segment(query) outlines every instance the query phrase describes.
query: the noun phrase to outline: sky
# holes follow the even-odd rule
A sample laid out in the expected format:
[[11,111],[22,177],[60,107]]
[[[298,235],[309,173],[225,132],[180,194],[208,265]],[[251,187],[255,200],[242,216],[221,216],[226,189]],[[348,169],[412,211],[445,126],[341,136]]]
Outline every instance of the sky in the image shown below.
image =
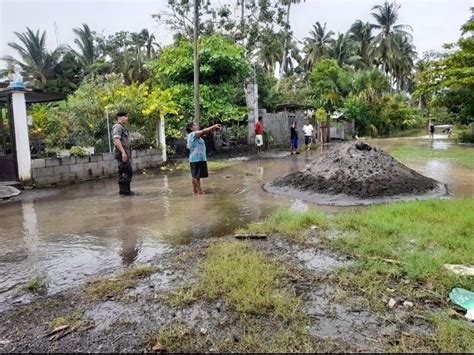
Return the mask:
[[[158,42],[163,46],[172,42],[172,35],[165,25],[156,21],[151,15],[165,11],[168,0],[4,0],[0,0],[0,56],[11,55],[15,56],[15,51],[6,44],[16,40],[15,32],[24,32],[27,26],[34,30],[38,29],[47,31],[47,47],[52,50],[59,44],[73,44],[74,36],[71,28],[80,27],[82,23],[87,23],[91,29],[106,35],[121,31],[139,31],[144,28],[155,34]],[[456,42],[460,36],[460,26],[470,18],[470,7],[474,7],[474,0],[398,0],[397,2],[401,5],[399,23],[411,25],[413,29],[413,40],[419,55],[428,50],[441,50],[444,43]],[[296,39],[302,40],[307,36],[315,22],[327,23],[327,28],[336,32],[345,32],[355,20],[371,21],[370,10],[375,5],[382,4],[383,0],[307,0],[292,7],[290,21]],[[229,3],[236,4],[238,0],[211,0],[215,3]]]

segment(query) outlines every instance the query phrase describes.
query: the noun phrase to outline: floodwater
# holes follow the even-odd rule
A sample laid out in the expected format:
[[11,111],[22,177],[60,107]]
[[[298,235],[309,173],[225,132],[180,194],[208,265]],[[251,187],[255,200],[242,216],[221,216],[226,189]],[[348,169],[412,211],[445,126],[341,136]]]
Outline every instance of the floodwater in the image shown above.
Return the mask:
[[[17,201],[0,201],[0,311],[14,304],[28,302],[30,296],[22,289],[29,280],[40,277],[47,281],[47,293],[54,293],[77,285],[94,276],[113,272],[137,263],[145,263],[158,258],[175,245],[185,243],[200,238],[219,237],[229,233],[236,228],[266,216],[277,208],[289,208],[299,211],[314,209],[330,212],[339,211],[343,208],[312,205],[300,200],[266,194],[261,187],[264,183],[302,168],[308,162],[330,148],[324,146],[313,152],[292,156],[285,154],[269,154],[263,159],[244,160],[237,165],[218,171],[212,171],[208,179],[202,180],[206,195],[192,195],[189,172],[180,173],[136,176],[132,185],[133,189],[142,195],[135,197],[118,197],[115,178],[83,183],[66,187],[25,191]],[[451,186],[455,196],[474,196],[474,171],[454,166],[445,161],[433,159],[419,162],[411,168]],[[425,137],[375,140],[371,142],[389,150],[402,145],[431,144],[433,149],[449,149],[451,145],[439,137],[432,143]]]

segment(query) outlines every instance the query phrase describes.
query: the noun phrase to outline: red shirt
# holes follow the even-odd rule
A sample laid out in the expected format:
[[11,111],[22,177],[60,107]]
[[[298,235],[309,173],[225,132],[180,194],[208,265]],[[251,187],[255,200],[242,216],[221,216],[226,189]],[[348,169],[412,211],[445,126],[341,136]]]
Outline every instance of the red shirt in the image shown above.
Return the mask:
[[255,129],[255,133],[258,135],[262,135],[263,133],[263,127],[260,121],[257,121]]

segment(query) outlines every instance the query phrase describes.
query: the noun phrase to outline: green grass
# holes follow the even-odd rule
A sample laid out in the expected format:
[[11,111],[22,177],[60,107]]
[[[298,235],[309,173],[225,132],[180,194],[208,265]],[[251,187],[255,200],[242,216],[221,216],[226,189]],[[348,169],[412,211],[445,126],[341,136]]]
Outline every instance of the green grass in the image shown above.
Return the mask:
[[[336,242],[338,247],[345,252],[354,253],[362,257],[366,272],[380,273],[388,276],[392,273],[405,276],[412,281],[422,283],[431,282],[439,294],[445,294],[456,285],[474,289],[474,280],[467,277],[459,277],[443,268],[444,263],[474,265],[474,199],[440,200],[434,200],[392,204],[380,206],[374,206],[362,211],[358,210],[340,215],[336,218],[336,222],[342,229],[356,232],[357,237],[350,238],[339,238]],[[369,257],[379,257],[399,260],[401,265],[388,265],[382,261],[366,258]]]
[[199,299],[201,295],[200,289],[196,285],[191,287],[186,287],[180,288],[168,294],[163,296],[163,300],[165,304],[167,304],[172,307],[176,307],[181,308],[189,305],[193,303]]
[[[372,308],[385,313],[388,299],[394,296],[400,296],[411,301],[415,304],[412,312],[424,315],[435,328],[433,339],[411,334],[402,334],[394,339],[393,351],[473,351],[474,330],[463,320],[450,319],[446,314],[450,305],[447,297],[452,287],[462,287],[474,291],[474,278],[466,276],[459,276],[444,269],[443,264],[474,265],[474,198],[463,199],[415,201],[373,206],[365,209],[355,209],[331,217],[312,212],[300,213],[288,211],[278,211],[261,222],[250,225],[247,230],[256,233],[280,234],[296,242],[305,243],[308,228],[312,225],[316,225],[323,231],[337,231],[342,233],[337,239],[329,238],[325,241],[329,247],[342,253],[354,256],[354,262],[349,266],[337,270],[335,278],[343,289],[363,294],[369,302]],[[426,299],[433,300],[438,306],[435,313],[424,304]],[[395,262],[387,262],[388,258]]]
[[38,292],[46,286],[45,283],[45,279],[42,277],[38,277],[31,279],[24,287],[27,291],[34,292]]
[[316,350],[332,350],[333,342],[320,342],[309,334],[308,326],[309,320],[303,311],[302,300],[296,296],[289,285],[290,272],[283,265],[259,252],[249,242],[216,242],[207,249],[207,257],[200,266],[200,282],[190,287],[179,289],[164,297],[164,302],[174,307],[185,307],[199,299],[211,301],[219,299],[237,315],[233,322],[238,322],[239,332],[237,341],[230,335],[225,332],[213,334],[204,334],[187,324],[180,322],[172,323],[150,334],[147,349],[151,349],[158,339],[168,352],[208,352],[210,348],[218,352],[312,352]]
[[338,349],[335,344],[330,338],[323,341],[311,337],[305,327],[300,323],[293,323],[284,326],[271,328],[265,327],[260,322],[248,319],[240,320],[240,325],[241,331],[236,341],[231,335],[225,337],[218,333],[205,335],[201,333],[187,324],[180,322],[176,322],[168,325],[150,334],[147,350],[151,349],[158,339],[167,352],[188,352],[192,353],[197,352],[208,352],[212,348],[215,352],[260,353],[287,353],[300,352],[311,353],[316,351],[323,352],[331,352]]
[[286,272],[283,268],[254,249],[247,243],[236,242],[216,244],[209,248],[207,257],[202,266],[202,289],[206,296],[212,299],[222,297],[226,304],[240,313],[272,315],[274,317],[287,320],[299,315],[301,300],[290,293],[285,283]]
[[71,328],[79,329],[88,327],[92,324],[90,320],[84,319],[82,314],[80,310],[76,310],[71,313],[65,316],[59,316],[45,323],[49,326],[50,330],[53,330],[61,326],[67,325]]
[[[395,289],[395,295],[414,301],[416,310],[429,315],[436,331],[432,344],[420,338],[405,338],[406,344],[400,343],[398,350],[407,351],[403,346],[434,346],[433,351],[473,351],[474,330],[463,321],[453,320],[443,315],[449,306],[447,295],[453,287],[463,287],[470,290],[474,290],[474,281],[472,277],[456,275],[442,268],[444,263],[474,265],[474,198],[469,199],[435,200],[401,203],[371,207],[363,211],[359,210],[337,216],[335,221],[339,228],[349,232],[347,236],[333,241],[334,247],[346,253],[356,255],[355,264],[339,272],[339,282],[346,288],[355,287],[363,292],[373,307],[380,311],[385,309],[387,300],[394,294],[387,292],[387,288]],[[423,303],[423,299],[434,299],[441,305],[434,317]],[[397,260],[399,264],[388,263],[378,258]]]
[[420,160],[433,159],[443,159],[452,162],[456,165],[471,169],[474,169],[474,148],[470,147],[451,146],[447,149],[432,149],[428,147],[413,147],[403,146],[390,151],[390,154],[400,161],[409,163],[410,162],[415,162]]
[[104,278],[93,280],[86,286],[85,291],[87,298],[94,300],[102,299],[105,297],[121,297],[127,288],[132,288],[143,278],[157,271],[156,269],[148,265],[138,265],[123,272],[113,278]]
[[302,231],[314,225],[323,230],[329,229],[329,222],[327,217],[323,214],[318,212],[312,211],[300,213],[288,210],[278,210],[265,219],[263,222],[252,223],[244,229],[237,231],[239,233],[244,233],[281,234],[295,241],[303,241],[307,238]]
[[464,319],[452,319],[444,315],[436,315],[431,318],[436,327],[436,333],[434,338],[439,352],[456,352],[454,353],[465,352],[474,353],[474,328]]

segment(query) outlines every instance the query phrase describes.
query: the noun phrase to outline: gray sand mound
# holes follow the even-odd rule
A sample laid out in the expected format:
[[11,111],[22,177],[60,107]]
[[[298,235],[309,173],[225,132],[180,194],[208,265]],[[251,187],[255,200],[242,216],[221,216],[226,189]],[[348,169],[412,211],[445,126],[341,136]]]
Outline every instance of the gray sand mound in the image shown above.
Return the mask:
[[298,190],[329,194],[344,194],[360,198],[369,198],[391,196],[403,194],[421,194],[433,190],[440,184],[436,181],[420,174],[402,164],[379,148],[373,147],[363,142],[343,144],[309,163],[304,169],[275,180],[271,185],[279,187],[291,187]]

